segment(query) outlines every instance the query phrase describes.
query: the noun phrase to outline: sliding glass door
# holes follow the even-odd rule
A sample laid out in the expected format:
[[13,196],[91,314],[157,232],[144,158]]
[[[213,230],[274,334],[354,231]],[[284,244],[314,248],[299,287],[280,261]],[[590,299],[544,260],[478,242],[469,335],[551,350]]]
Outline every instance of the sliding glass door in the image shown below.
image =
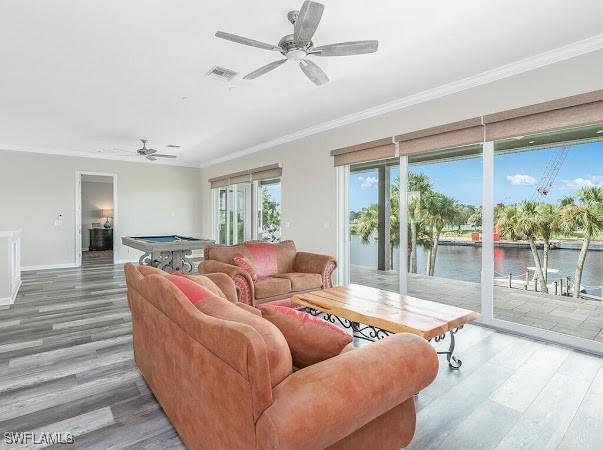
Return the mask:
[[341,279],[481,312],[481,323],[593,351],[603,352],[603,124],[536,135],[517,136],[509,139],[352,165],[339,169],[338,176],[345,186],[339,188],[338,207],[342,214],[343,246],[338,252],[348,270]]

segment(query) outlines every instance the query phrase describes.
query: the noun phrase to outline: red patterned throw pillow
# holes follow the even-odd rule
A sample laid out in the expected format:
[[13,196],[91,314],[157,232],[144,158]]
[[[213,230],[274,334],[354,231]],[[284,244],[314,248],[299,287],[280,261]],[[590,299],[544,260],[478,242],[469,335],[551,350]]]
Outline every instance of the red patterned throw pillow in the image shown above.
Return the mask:
[[194,305],[201,301],[217,296],[208,289],[191,280],[179,273],[174,273],[167,276],[167,279],[177,286]]
[[254,282],[258,280],[258,273],[253,265],[249,259],[242,255],[238,254],[233,257],[233,261],[235,265],[239,267],[248,273],[251,277]]
[[353,339],[351,335],[341,328],[320,318],[298,310],[282,306],[268,305],[262,308],[262,316],[277,326],[287,340],[292,356],[294,365],[300,369],[338,355]]

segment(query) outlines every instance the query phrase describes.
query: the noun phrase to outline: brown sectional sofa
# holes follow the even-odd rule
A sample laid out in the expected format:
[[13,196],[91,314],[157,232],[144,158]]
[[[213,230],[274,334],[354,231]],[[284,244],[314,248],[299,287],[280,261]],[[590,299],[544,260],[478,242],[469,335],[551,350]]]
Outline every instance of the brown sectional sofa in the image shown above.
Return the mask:
[[[297,293],[328,288],[332,286],[331,276],[337,266],[336,260],[330,256],[304,252],[298,252],[293,241],[285,241],[278,243],[272,243],[260,241],[249,241],[244,243],[231,246],[219,245],[210,246],[204,249],[205,258],[199,265],[199,273],[203,274],[218,273],[225,273],[232,278],[240,292],[240,301],[252,305],[256,305],[290,297]],[[258,279],[253,281],[251,274],[233,263],[233,258],[237,255],[244,256],[252,263],[259,273]]]
[[413,335],[401,334],[388,337],[379,342],[351,350],[345,349],[339,355],[293,372],[290,353],[281,333],[252,307],[238,304],[231,279],[223,274],[189,277],[216,294],[204,305],[204,314],[160,270],[127,264],[125,268],[133,327],[133,344],[136,364],[188,449],[239,450],[286,449],[290,450],[351,449],[400,449],[410,442],[414,433],[416,416],[413,395],[431,383],[437,373],[438,361],[434,350],[425,340]]

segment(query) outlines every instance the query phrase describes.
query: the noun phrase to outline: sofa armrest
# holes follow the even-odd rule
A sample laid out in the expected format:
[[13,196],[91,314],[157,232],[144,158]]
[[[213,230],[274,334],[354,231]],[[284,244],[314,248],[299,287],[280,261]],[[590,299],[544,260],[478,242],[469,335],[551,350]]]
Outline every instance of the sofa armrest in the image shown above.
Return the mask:
[[410,398],[432,382],[438,371],[439,363],[435,350],[428,342],[417,336],[409,334],[391,335],[378,342],[339,355],[295,372],[273,389],[273,404],[263,412],[256,425],[259,436],[260,448],[286,448],[291,450],[313,448],[326,448]]
[[332,287],[332,283],[331,276],[337,266],[336,260],[331,256],[305,252],[297,252],[294,264],[294,271],[304,273],[316,273],[322,275],[324,289]]
[[254,295],[254,286],[253,281],[249,273],[237,266],[214,260],[204,260],[199,265],[198,270],[200,274],[206,275],[212,273],[223,273],[229,276],[233,281],[236,287],[240,292],[240,301],[248,304],[253,305]]
[[258,309],[248,304],[240,302],[239,302],[235,304],[242,309],[248,312],[257,316],[262,317],[261,311]]
[[237,291],[234,283],[231,277],[224,273],[208,273],[203,275],[213,282],[222,292],[228,301],[235,303],[238,301]]

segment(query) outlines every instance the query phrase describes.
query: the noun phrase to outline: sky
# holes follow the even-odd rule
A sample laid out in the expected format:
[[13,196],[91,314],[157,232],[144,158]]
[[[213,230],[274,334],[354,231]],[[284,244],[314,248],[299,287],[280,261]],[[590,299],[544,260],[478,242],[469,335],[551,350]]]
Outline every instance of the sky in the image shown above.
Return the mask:
[[[537,188],[547,167],[561,150],[560,147],[495,155],[494,191],[495,203],[502,203],[506,204],[535,199]],[[433,186],[434,190],[454,198],[461,203],[477,206],[481,205],[482,157],[470,159],[428,164],[410,165],[410,171],[418,173],[422,173],[428,176]],[[545,201],[554,203],[563,197],[573,195],[583,186],[603,186],[603,141],[593,143],[578,144],[571,146]],[[378,185],[377,170],[360,173],[354,173],[350,175],[349,203],[351,211],[358,211],[378,201]],[[399,167],[391,169],[391,181],[399,177]]]
[[281,184],[279,183],[277,184],[272,184],[264,185],[264,189],[266,189],[274,200],[276,200],[279,204],[280,206],[281,200]]

